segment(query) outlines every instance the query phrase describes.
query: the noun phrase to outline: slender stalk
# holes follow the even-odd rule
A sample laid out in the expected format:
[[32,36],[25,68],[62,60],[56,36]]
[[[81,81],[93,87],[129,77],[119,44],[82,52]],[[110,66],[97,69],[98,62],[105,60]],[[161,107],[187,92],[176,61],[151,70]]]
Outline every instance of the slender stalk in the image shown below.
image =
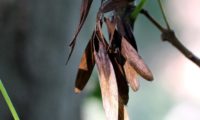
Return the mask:
[[146,10],[142,9],[141,12],[145,17],[147,17],[150,22],[152,22],[152,24],[153,24],[162,32],[164,32],[165,29],[151,16],[149,14]]
[[162,15],[167,26],[167,29],[170,30],[170,27],[165,14],[160,0],[157,0],[159,4],[160,10],[161,8]]
[[10,99],[10,97],[9,97],[7,92],[1,80],[0,81],[0,90],[9,108],[13,116],[14,120],[20,120],[16,111]]
[[131,17],[131,21],[134,21],[135,20],[142,9],[144,5],[147,1],[148,0],[141,0],[141,2],[139,3],[131,14],[130,19]]

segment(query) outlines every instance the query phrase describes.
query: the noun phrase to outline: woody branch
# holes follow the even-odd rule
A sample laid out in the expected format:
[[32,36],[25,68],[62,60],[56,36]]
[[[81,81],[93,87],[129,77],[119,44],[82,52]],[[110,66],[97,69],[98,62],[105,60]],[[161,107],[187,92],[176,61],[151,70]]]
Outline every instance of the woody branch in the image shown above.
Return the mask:
[[187,58],[197,65],[199,68],[200,66],[200,59],[195,55],[180,42],[176,36],[173,30],[169,29],[169,27],[166,29],[161,26],[154,18],[150,16],[148,12],[145,10],[141,10],[141,13],[146,17],[159,29],[161,33],[161,37],[163,41],[168,41],[170,43],[176,48]]

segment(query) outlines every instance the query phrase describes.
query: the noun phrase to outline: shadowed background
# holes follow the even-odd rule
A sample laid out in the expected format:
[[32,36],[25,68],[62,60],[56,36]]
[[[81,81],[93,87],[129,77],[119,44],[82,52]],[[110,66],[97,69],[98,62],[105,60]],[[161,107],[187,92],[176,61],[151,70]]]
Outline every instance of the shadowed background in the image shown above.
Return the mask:
[[[73,90],[75,77],[81,55],[85,46],[92,33],[95,23],[95,15],[98,9],[99,0],[95,0],[92,6],[92,9],[78,39],[77,45],[70,61],[67,67],[65,64],[69,50],[68,45],[76,29],[78,23],[81,0],[74,1],[64,0],[0,0],[0,76],[21,119],[22,120],[98,120],[104,120],[105,117],[99,97],[96,97],[96,85],[98,81],[96,72],[95,71],[84,91],[79,95],[74,94]],[[135,93],[130,90],[130,99],[128,108],[130,119],[141,120],[200,120],[200,95],[198,91],[200,91],[200,70],[192,63],[186,59],[174,48],[168,43],[161,42],[160,37],[160,32],[145,18],[141,15],[136,21],[135,34],[140,54],[151,69],[154,74],[154,82],[147,82],[140,78],[141,86],[139,91]],[[200,25],[198,21],[200,21],[200,16],[198,12],[200,8],[200,2],[196,0],[191,1],[187,0],[170,0],[166,2],[165,7],[170,24],[175,31],[178,38],[190,49],[196,54],[200,56],[199,51]],[[164,25],[158,5],[155,1],[149,1],[145,7],[158,21]],[[13,119],[2,96],[0,94],[0,120],[6,120]]]

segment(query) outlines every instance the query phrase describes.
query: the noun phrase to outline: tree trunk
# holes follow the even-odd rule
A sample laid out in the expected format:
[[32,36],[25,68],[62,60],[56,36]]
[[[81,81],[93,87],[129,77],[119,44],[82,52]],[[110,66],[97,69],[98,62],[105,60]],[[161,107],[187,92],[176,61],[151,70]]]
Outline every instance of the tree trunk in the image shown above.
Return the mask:
[[[71,5],[69,0],[0,0],[0,77],[5,85],[21,120],[80,120],[80,106],[81,102],[79,96],[73,95],[74,74],[67,72],[68,67],[65,65],[67,54],[66,56],[68,30],[67,26],[69,14],[67,12],[73,11],[68,7]],[[0,95],[0,120],[7,120],[12,119],[11,114],[7,107],[5,102]],[[75,73],[75,71],[71,71],[69,72]]]

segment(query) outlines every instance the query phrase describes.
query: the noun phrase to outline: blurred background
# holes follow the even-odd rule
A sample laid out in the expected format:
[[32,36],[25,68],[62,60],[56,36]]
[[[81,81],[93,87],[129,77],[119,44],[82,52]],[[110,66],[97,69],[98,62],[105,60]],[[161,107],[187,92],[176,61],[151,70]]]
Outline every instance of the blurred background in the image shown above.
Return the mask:
[[[97,72],[94,71],[87,86],[82,93],[78,95],[73,92],[74,82],[81,55],[89,38],[90,38],[95,25],[95,15],[98,9],[99,1],[95,0],[92,7],[86,23],[79,36],[76,48],[68,65],[66,67],[65,63],[70,50],[68,45],[72,38],[79,20],[79,15],[81,0],[73,0],[75,1],[64,0],[0,0],[0,78],[3,82],[19,115],[22,120],[105,120],[105,118],[99,93],[98,80]],[[167,42],[162,42],[160,38],[160,33],[144,16],[140,15],[136,21],[135,30],[135,36],[137,41],[140,54],[151,69],[154,75],[154,82],[148,82],[138,76],[141,83],[140,91],[134,93],[130,88],[130,100],[127,107],[129,112],[130,120],[200,120],[200,69],[195,65],[184,57],[183,55]],[[200,0],[169,0],[164,3],[164,8],[171,26],[182,43],[198,56],[200,57],[200,13]],[[165,26],[157,2],[149,0],[145,7],[153,17]],[[13,120],[11,114],[1,94],[0,97],[0,120]]]

